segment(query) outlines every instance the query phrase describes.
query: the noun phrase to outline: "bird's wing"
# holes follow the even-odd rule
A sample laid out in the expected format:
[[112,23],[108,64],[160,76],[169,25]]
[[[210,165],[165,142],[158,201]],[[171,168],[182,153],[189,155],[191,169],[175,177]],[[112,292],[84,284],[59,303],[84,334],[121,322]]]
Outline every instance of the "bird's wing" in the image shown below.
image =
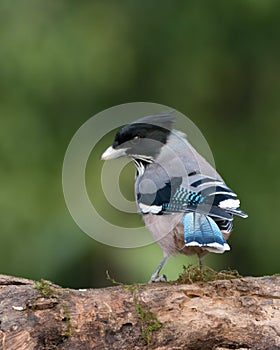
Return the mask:
[[188,142],[179,135],[174,134],[168,144],[162,147],[162,151],[156,162],[148,165],[143,175],[136,180],[136,194],[139,207],[142,213],[165,214],[177,212],[191,212],[195,211],[200,213],[207,214],[214,217],[228,220],[232,220],[232,213],[244,217],[248,216],[238,208],[240,203],[236,195],[225,183],[221,177],[216,171],[203,157],[198,154]]
[[243,217],[247,217],[247,215],[239,209],[240,202],[236,195],[222,180],[209,177],[202,174],[194,174],[189,176],[189,186],[180,185],[175,192],[170,198],[168,203],[163,203],[162,207],[166,212],[173,211],[194,211],[215,217],[230,220],[232,220],[232,214],[234,214]]
[[174,195],[176,191],[181,185],[183,180],[182,176],[169,176],[165,169],[161,165],[157,163],[149,164],[143,175],[138,177],[136,180],[135,186],[136,198],[141,212],[146,213],[150,212],[154,214],[162,213],[164,204],[169,202]]

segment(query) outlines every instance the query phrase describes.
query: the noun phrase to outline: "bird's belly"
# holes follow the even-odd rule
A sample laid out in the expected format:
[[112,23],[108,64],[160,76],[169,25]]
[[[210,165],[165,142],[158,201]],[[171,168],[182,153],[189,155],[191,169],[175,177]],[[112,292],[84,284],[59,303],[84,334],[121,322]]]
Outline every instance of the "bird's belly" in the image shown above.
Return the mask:
[[167,215],[154,215],[150,213],[143,215],[143,219],[147,227],[151,232],[154,239],[159,245],[166,255],[170,256],[171,255],[181,254],[190,255],[198,254],[199,255],[203,255],[207,252],[199,247],[186,247],[184,240],[184,229],[182,221],[182,213],[171,214]]

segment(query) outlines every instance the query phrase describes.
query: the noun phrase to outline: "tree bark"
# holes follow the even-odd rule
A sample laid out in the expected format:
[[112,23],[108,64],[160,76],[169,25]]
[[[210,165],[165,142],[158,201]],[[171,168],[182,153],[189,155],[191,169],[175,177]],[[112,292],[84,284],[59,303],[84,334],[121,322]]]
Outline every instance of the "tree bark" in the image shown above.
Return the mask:
[[280,276],[250,277],[228,280],[220,280],[190,284],[162,283],[128,286],[122,285],[100,289],[76,290],[63,288],[45,281],[35,282],[30,280],[0,275],[0,350],[63,349],[73,350],[78,349],[217,349],[280,349]]

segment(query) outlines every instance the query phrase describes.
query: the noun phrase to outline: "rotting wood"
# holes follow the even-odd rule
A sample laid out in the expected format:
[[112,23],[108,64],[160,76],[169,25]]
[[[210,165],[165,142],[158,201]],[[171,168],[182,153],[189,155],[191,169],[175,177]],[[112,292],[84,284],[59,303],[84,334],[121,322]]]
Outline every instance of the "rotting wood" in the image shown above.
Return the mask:
[[62,288],[56,285],[42,281],[37,283],[26,279],[0,275],[0,350],[63,349],[73,350],[94,349],[192,349],[280,349],[280,276],[251,277],[190,284],[157,283],[150,285],[118,286],[99,289],[76,290]]

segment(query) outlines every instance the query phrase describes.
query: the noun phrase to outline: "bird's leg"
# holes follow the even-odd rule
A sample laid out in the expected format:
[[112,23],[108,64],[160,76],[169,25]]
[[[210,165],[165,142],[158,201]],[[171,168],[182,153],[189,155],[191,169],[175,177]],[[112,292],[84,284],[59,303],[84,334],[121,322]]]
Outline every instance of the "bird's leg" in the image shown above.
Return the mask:
[[163,275],[165,274],[159,276],[159,274],[163,266],[168,258],[168,256],[164,256],[164,258],[163,258],[153,274],[152,275],[148,283],[150,284],[154,282],[160,282],[167,281],[166,275]]
[[198,254],[199,263],[199,267],[200,273],[202,270],[203,265],[202,258],[203,260],[203,255]]

